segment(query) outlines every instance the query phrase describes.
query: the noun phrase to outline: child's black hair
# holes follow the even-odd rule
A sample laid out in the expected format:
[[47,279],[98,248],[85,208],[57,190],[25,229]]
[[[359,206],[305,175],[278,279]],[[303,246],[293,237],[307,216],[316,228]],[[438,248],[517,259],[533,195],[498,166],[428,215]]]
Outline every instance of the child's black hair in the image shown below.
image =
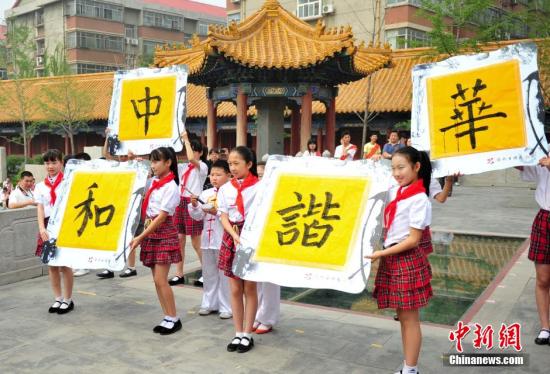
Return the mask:
[[170,170],[174,175],[174,180],[179,186],[179,181],[177,161],[176,153],[172,147],[160,147],[153,150],[150,155],[150,160],[159,161],[166,161],[171,160]]
[[58,161],[63,162],[63,157],[61,151],[60,151],[56,149],[48,149],[42,156],[43,162],[47,162]]
[[74,158],[80,160],[90,161],[91,160],[91,156],[88,153],[82,152],[74,155]]
[[315,140],[311,139],[310,139],[307,144],[307,148],[309,151],[309,145],[314,144],[316,147],[317,149],[317,144]]
[[345,131],[342,131],[340,135],[340,139],[341,139],[345,136],[347,136],[345,135],[351,136],[349,131],[347,130],[343,130]]
[[257,168],[257,162],[255,154],[252,150],[245,146],[237,146],[230,151],[238,153],[245,162],[245,163],[252,162],[252,165],[249,170],[254,176],[258,177]]
[[31,177],[32,179],[33,175],[30,171],[22,171],[20,175],[20,179],[22,179],[26,177]]
[[413,166],[418,162],[420,163],[420,168],[418,172],[418,178],[421,178],[427,194],[429,197],[429,189],[431,181],[432,166],[428,154],[424,151],[419,151],[415,148],[411,146],[406,146],[393,153],[402,155],[406,157]]
[[219,159],[212,164],[211,169],[216,168],[223,169],[225,173],[230,174],[230,171],[228,162],[225,160],[223,160]]

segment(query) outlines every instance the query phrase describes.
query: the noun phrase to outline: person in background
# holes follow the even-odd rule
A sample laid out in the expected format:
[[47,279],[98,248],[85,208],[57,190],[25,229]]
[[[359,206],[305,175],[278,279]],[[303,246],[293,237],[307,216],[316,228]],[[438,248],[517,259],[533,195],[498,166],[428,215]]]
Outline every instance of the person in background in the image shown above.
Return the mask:
[[32,185],[34,178],[31,172],[27,171],[23,171],[20,176],[20,180],[17,186],[12,192],[9,197],[9,208],[12,209],[22,208],[30,206],[36,206],[32,190]]
[[339,158],[337,159],[343,160],[352,161],[357,151],[357,147],[351,143],[351,134],[347,131],[343,131],[341,135],[340,145],[336,147],[334,154],[334,158]]
[[320,152],[317,149],[317,143],[312,139],[310,139],[307,144],[307,148],[302,154],[303,157],[320,156],[321,156]]
[[378,143],[377,144],[378,137],[375,133],[370,136],[370,142],[364,145],[364,159],[371,159],[371,158],[375,160],[379,159],[381,154],[381,149]]
[[399,141],[399,135],[397,131],[394,130],[390,132],[389,142],[383,146],[382,157],[386,159],[391,159],[394,153],[398,150],[404,147],[404,145],[400,144]]
[[223,160],[228,160],[228,156],[229,152],[228,148],[221,148],[219,152],[219,158]]
[[8,208],[9,198],[10,193],[7,187],[2,187],[2,191],[0,195],[0,203],[3,209],[4,208]]

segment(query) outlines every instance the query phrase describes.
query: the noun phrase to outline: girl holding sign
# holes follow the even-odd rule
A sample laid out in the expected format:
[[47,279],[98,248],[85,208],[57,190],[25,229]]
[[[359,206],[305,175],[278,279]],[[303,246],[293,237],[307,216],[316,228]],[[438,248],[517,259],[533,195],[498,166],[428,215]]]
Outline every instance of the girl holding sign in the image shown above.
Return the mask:
[[[36,252],[36,256],[40,257],[42,255],[43,245],[49,238],[47,227],[50,215],[57,198],[58,191],[63,179],[62,166],[63,168],[63,157],[59,150],[52,149],[47,151],[43,155],[43,161],[47,172],[47,176],[44,181],[37,184],[34,191],[34,195],[37,206],[37,210],[39,234]],[[48,270],[51,286],[55,296],[55,302],[49,309],[49,313],[66,314],[74,309],[74,304],[72,300],[73,282],[73,272],[71,268],[65,267],[49,266]],[[63,279],[64,293],[62,292],[61,281],[61,274],[63,274]]]
[[144,198],[141,209],[142,219],[146,220],[144,231],[133,239],[130,244],[131,251],[135,250],[137,246],[141,245],[140,259],[144,265],[151,268],[159,301],[165,314],[164,320],[152,330],[163,335],[169,335],[181,329],[182,325],[177,315],[173,292],[167,280],[170,265],[182,261],[178,237],[178,232],[173,222],[173,216],[180,201],[178,185],[178,175],[176,154],[172,148],[161,147],[152,151],[150,156],[151,166],[155,176]]
[[366,257],[374,261],[381,260],[376,277],[373,295],[377,300],[378,308],[395,308],[401,325],[403,348],[405,357],[403,368],[399,373],[416,374],[422,338],[419,317],[419,308],[426,306],[432,296],[431,279],[431,268],[425,252],[419,247],[424,229],[431,223],[431,205],[429,199],[431,172],[431,165],[428,155],[411,147],[405,147],[396,151],[392,158],[392,174],[399,185],[390,190],[391,201],[385,209],[384,216],[385,231],[384,249]]
[[248,147],[240,146],[232,150],[229,155],[228,162],[233,179],[221,187],[218,193],[218,209],[221,213],[221,222],[225,230],[219,256],[219,269],[224,271],[225,275],[230,278],[231,298],[233,317],[236,334],[227,347],[227,351],[243,353],[253,348],[254,342],[251,336],[258,304],[256,283],[240,279],[232,273],[232,269],[236,248],[240,241],[240,232],[244,224],[246,215],[254,199],[258,182],[256,158],[253,152]]

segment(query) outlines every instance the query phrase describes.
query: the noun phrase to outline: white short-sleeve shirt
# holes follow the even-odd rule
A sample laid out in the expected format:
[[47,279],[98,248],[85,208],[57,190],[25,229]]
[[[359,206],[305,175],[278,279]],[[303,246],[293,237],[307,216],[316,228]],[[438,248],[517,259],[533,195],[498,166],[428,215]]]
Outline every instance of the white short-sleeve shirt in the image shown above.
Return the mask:
[[523,166],[523,171],[520,173],[522,180],[530,182],[536,182],[535,199],[541,209],[550,210],[550,192],[549,188],[550,178],[550,172],[547,167],[542,166],[538,165],[539,166]]
[[[46,185],[44,181],[40,181],[42,182],[37,183],[34,190],[34,198],[36,203],[43,205],[44,211],[44,217],[47,218],[51,215],[53,207],[52,200],[51,202],[50,188]],[[59,198],[59,194],[57,192],[61,186],[62,186],[63,182],[58,185],[56,189],[57,198]]]
[[[239,222],[243,222],[245,218],[239,212],[236,204],[236,200],[238,193],[237,189],[232,185],[231,180],[221,187],[218,192],[218,210],[223,213],[227,213],[230,221],[235,223]],[[256,184],[247,188],[242,191],[243,200],[245,215],[247,214],[251,206],[255,196],[258,184],[257,182]]]
[[[428,197],[425,193],[420,193],[398,202],[395,217],[388,231],[384,244],[385,248],[390,245],[399,243],[404,240],[409,236],[411,227],[417,229],[422,230],[431,224],[431,204]],[[395,198],[399,187],[393,187],[389,192],[389,197],[391,202]]]
[[435,199],[436,195],[442,192],[442,189],[438,179],[434,178],[432,178],[430,182],[429,191],[430,198]]
[[[197,221],[203,220],[203,229],[201,239],[201,249],[220,249],[223,237],[224,231],[220,218],[220,213],[219,209],[216,216],[203,211],[202,204],[200,203],[195,207],[189,202],[188,208],[191,218]],[[202,192],[200,196],[200,200],[206,203],[210,203],[217,200],[218,189],[213,187]]]
[[18,186],[11,192],[11,193],[9,197],[9,202],[12,203],[21,203],[31,201],[35,200],[34,199],[33,192],[29,190],[30,191],[25,191]]
[[[153,191],[150,196],[146,212],[146,217],[155,217],[159,215],[160,211],[164,211],[170,216],[172,216],[180,202],[180,196],[178,186],[174,180]],[[154,177],[153,181],[158,180],[158,178]]]
[[[346,153],[347,154],[346,159],[350,161],[354,159],[355,154],[357,151],[357,147],[351,144],[350,144],[348,149]],[[340,145],[336,147],[334,155],[334,158],[339,158],[344,155],[343,154],[343,147],[344,146]]]
[[[208,175],[208,166],[203,162],[199,160],[199,166],[197,169],[196,167],[191,171],[187,180],[186,188],[191,191],[194,196],[199,196],[203,189],[204,184],[206,179]],[[183,191],[180,191],[181,195],[181,196],[190,197],[191,193],[184,188],[183,187],[183,176],[191,163],[185,164],[178,164],[178,170],[180,181],[180,190],[183,189]]]

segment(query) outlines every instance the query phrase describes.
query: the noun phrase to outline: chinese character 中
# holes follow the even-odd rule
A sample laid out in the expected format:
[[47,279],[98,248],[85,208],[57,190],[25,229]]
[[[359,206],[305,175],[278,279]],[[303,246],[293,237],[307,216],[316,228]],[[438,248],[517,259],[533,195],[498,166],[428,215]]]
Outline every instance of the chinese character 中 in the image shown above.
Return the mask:
[[504,349],[509,347],[513,347],[517,351],[521,351],[522,349],[520,334],[521,327],[519,323],[514,323],[507,326],[503,323],[499,331],[499,348]]
[[[114,205],[107,205],[103,207],[99,207],[98,205],[94,205],[94,211],[92,211],[92,203],[96,200],[93,196],[93,189],[99,188],[98,187],[97,183],[93,183],[88,189],[88,198],[82,202],[74,206],[74,210],[75,209],[83,208],[82,209],[75,219],[75,221],[81,216],[83,215],[83,219],[80,227],[77,232],[79,237],[83,234],[86,228],[89,219],[93,219],[95,214],[94,226],[97,227],[109,225],[114,215],[115,209]],[[102,220],[102,215],[106,213],[108,215]]]
[[459,352],[463,352],[462,343],[462,339],[469,333],[471,329],[468,325],[464,325],[462,321],[459,321],[457,325],[457,330],[451,331],[449,334],[449,340],[452,342],[456,342],[456,350]]
[[[493,104],[488,104],[477,96],[479,92],[486,89],[487,85],[483,83],[481,79],[477,79],[472,89],[472,97],[467,101],[466,93],[470,88],[463,88],[462,84],[456,83],[457,92],[450,96],[455,102],[454,114],[449,118],[456,122],[453,124],[439,129],[443,134],[452,129],[456,129],[455,138],[458,139],[465,136],[469,136],[470,144],[472,149],[476,149],[476,132],[485,131],[489,129],[488,125],[476,126],[480,122],[492,118],[499,117],[506,118],[508,114],[501,112],[482,114],[485,111],[492,108]],[[463,131],[459,131],[459,126],[468,125],[467,129]],[[457,105],[457,100],[460,98],[463,101]],[[466,118],[464,115],[466,110]],[[474,112],[477,108],[477,113]]]
[[277,231],[279,245],[293,245],[299,238],[301,233],[296,221],[299,217],[308,218],[320,215],[319,219],[315,218],[309,223],[303,223],[303,234],[301,242],[301,246],[310,247],[315,246],[319,248],[325,244],[334,229],[329,223],[321,224],[325,221],[341,220],[339,215],[330,215],[330,210],[340,208],[340,204],[331,202],[333,197],[332,192],[325,192],[325,203],[316,203],[317,197],[311,193],[309,196],[309,202],[305,215],[299,212],[307,207],[302,201],[303,197],[299,192],[294,192],[298,202],[298,204],[276,211],[282,218],[284,222],[281,226],[287,231]]
[[[144,117],[145,121],[144,126],[145,134],[146,136],[148,131],[149,125],[149,117],[154,116],[159,114],[162,100],[161,96],[150,96],[150,88],[145,86],[145,96],[143,99],[135,100],[131,100],[136,117],[138,120]],[[138,107],[138,103],[145,103],[145,112],[141,113]],[[156,100],[156,105],[155,109],[151,112],[151,101]]]

